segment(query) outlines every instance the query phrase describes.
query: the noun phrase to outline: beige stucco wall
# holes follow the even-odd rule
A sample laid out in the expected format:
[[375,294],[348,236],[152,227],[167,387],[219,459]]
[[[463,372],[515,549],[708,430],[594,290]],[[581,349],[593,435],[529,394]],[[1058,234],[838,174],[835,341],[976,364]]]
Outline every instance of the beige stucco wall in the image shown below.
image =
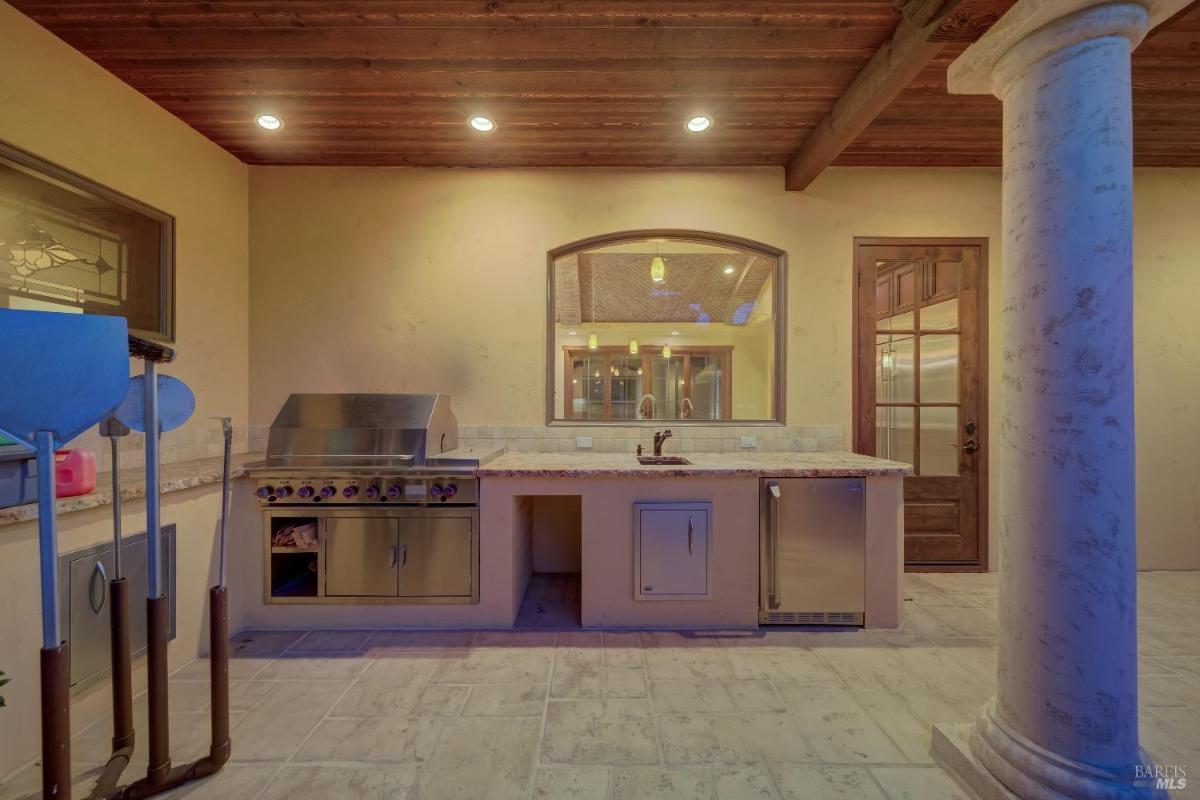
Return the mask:
[[[675,227],[717,231],[759,240],[788,252],[787,420],[791,425],[851,423],[851,257],[853,236],[981,236],[990,239],[990,362],[1000,362],[1000,174],[996,170],[830,169],[804,193],[786,193],[779,170],[565,170],[509,171],[328,168],[252,168],[251,173],[252,422],[265,426],[291,391],[450,391],[461,423],[540,425],[544,417],[545,253],[551,248],[592,235],[634,228]],[[1200,295],[1199,228],[1189,220],[1200,197],[1200,170],[1139,170],[1136,185],[1136,348],[1139,385],[1139,557],[1142,568],[1200,568],[1200,471],[1188,468],[1187,443],[1200,437],[1198,402],[1200,341],[1188,335],[1189,310]],[[997,530],[998,486],[989,486],[992,531]],[[992,411],[999,408],[999,382],[992,380],[989,395]],[[998,413],[992,413],[992,433],[998,435]],[[992,536],[992,567],[999,565]]]
[[0,54],[0,139],[176,216],[176,322],[178,359],[161,371],[184,379],[197,394],[196,414],[185,429],[213,428],[212,416],[228,415],[244,426],[247,406],[248,268],[247,166],[8,5],[0,1],[0,30],[5,31]]
[[[206,441],[216,415],[233,416],[244,445],[248,402],[248,167],[9,6],[0,1],[0,139],[24,149],[176,216],[176,319],[178,360],[161,371],[183,378],[194,389],[198,402],[194,419],[184,430],[195,434],[189,441]],[[2,690],[9,704],[0,713],[0,779],[38,754],[37,697],[40,620],[36,522],[0,528],[0,662],[12,682]],[[178,637],[170,649],[173,665],[191,659],[204,644],[207,627],[205,607],[219,502],[212,487],[170,495],[163,504],[163,523],[177,523],[179,539]],[[61,517],[61,553],[111,538],[111,509],[105,508]],[[104,683],[79,700],[73,725],[96,719],[108,704]],[[130,503],[125,514],[126,533],[144,530],[145,520],[141,504]]]

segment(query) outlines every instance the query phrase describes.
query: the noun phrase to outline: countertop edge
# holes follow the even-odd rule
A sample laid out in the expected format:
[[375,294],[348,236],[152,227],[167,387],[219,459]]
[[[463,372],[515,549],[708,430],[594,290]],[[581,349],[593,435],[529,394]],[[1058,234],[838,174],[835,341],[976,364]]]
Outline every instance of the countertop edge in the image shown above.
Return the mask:
[[[161,465],[161,493],[166,494],[221,483],[224,459],[218,457],[177,462]],[[112,505],[111,473],[105,472],[97,476],[97,489],[89,494],[57,499],[56,512],[58,516]],[[143,469],[122,470],[120,496],[122,501],[142,499],[147,495]],[[0,527],[38,519],[38,503],[27,504],[0,509]],[[264,457],[261,453],[246,453],[233,455],[231,480],[246,476],[250,466]]]
[[698,468],[683,467],[637,468],[580,468],[574,469],[504,468],[493,469],[482,467],[477,472],[478,477],[523,478],[718,478],[738,477],[753,478],[775,477],[779,478],[806,477],[873,477],[904,476],[910,474],[911,470],[902,468],[872,468],[816,467],[787,469],[761,468]]

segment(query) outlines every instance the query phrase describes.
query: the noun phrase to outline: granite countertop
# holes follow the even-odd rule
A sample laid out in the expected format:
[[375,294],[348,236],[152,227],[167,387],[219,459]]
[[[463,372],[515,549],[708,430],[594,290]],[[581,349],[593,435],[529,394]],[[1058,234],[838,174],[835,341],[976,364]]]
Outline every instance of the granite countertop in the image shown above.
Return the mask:
[[[159,471],[162,494],[218,483],[222,480],[223,458],[218,457],[164,464]],[[110,505],[112,500],[111,473],[98,473],[96,490],[88,494],[57,499],[57,511],[59,515]],[[122,501],[144,498],[146,493],[145,469],[123,469],[120,475]],[[0,509],[0,527],[38,518],[37,502],[13,507]],[[240,478],[247,474],[247,465],[263,459],[262,453],[233,454],[231,478]]]
[[670,453],[666,455],[681,455],[691,461],[691,465],[640,465],[633,453],[544,453],[506,452],[478,469],[479,477],[545,477],[549,478],[610,477],[782,477],[865,477],[910,474],[911,465],[845,452],[741,453]]

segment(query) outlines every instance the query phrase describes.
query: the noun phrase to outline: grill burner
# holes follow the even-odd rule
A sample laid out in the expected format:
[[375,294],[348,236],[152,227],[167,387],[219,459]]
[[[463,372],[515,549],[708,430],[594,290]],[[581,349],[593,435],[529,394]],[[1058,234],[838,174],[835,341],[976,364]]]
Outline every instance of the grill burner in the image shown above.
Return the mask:
[[500,452],[458,448],[457,426],[448,395],[356,394],[292,394],[280,410],[269,431],[266,467],[255,471],[258,479],[257,495],[265,505],[349,504],[398,505],[476,505],[478,499],[476,469]]

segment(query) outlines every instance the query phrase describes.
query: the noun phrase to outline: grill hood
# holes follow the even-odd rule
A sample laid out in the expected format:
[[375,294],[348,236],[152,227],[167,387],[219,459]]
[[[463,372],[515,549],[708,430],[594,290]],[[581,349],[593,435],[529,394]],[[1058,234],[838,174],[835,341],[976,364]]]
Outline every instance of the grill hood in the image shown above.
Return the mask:
[[456,449],[458,445],[458,424],[450,408],[450,396],[443,394],[291,394],[270,427],[267,448],[267,466],[337,467],[419,467],[438,463],[440,454]]

